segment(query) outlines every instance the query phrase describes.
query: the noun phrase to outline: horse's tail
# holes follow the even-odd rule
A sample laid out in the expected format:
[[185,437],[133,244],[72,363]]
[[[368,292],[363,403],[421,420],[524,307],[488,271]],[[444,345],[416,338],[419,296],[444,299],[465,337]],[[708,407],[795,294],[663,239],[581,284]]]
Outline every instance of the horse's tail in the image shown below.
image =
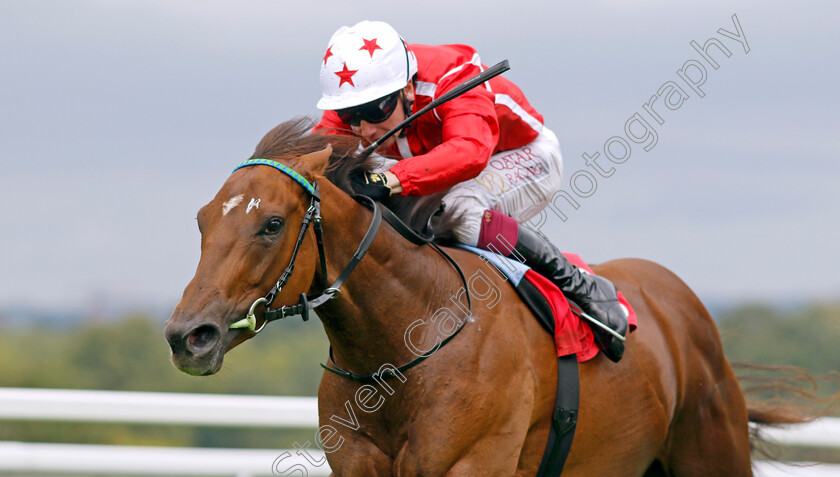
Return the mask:
[[840,372],[833,372],[820,376],[815,376],[798,366],[765,365],[745,362],[732,362],[747,403],[748,418],[751,423],[750,438],[751,448],[773,460],[780,460],[778,448],[762,437],[762,428],[783,425],[804,424],[829,414],[840,406],[840,393],[837,389],[840,384]]
[[799,409],[792,406],[787,406],[779,408],[753,408],[748,406],[748,414],[749,422],[759,425],[801,424],[813,421],[817,417],[802,413]]

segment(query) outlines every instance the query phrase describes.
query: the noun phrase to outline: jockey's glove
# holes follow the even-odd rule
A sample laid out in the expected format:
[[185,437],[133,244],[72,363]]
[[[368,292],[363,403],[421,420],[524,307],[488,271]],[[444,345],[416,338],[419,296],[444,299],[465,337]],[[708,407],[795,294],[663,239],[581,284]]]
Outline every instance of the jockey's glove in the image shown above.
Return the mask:
[[350,177],[351,184],[353,189],[356,194],[367,196],[375,200],[383,200],[391,195],[391,188],[387,186],[387,179],[384,173],[370,172],[365,172]]

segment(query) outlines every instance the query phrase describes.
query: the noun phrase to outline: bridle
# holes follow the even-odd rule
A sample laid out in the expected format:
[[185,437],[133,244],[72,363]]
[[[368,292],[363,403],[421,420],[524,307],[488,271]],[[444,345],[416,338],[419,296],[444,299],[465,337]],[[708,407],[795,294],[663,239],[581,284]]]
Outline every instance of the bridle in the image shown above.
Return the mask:
[[[340,294],[340,288],[366,254],[378,232],[381,224],[382,212],[380,204],[366,196],[354,196],[356,200],[363,202],[373,210],[373,218],[363,238],[349,262],[331,285],[327,286],[326,258],[323,240],[320,207],[320,194],[316,183],[312,184],[297,172],[285,165],[272,160],[258,158],[244,161],[235,168],[233,172],[245,167],[260,165],[270,166],[284,173],[304,188],[310,199],[310,204],[304,216],[301,226],[289,263],[272,288],[266,295],[255,300],[250,307],[246,317],[230,325],[230,329],[247,329],[258,334],[268,322],[284,318],[288,316],[301,315],[304,321],[309,320],[309,310],[314,309]],[[301,293],[297,304],[271,309],[271,305],[291,276],[299,250],[310,224],[312,224],[316,239],[321,271],[323,290],[318,297],[307,297],[305,293]],[[261,304],[265,307],[264,320],[260,327],[256,327],[256,309]]]
[[[270,166],[284,173],[304,188],[310,198],[310,204],[305,215],[288,265],[269,292],[252,303],[246,317],[231,324],[230,329],[247,329],[258,334],[268,322],[300,314],[305,322],[308,318],[309,311],[340,295],[340,288],[366,254],[378,232],[383,218],[401,235],[416,245],[429,245],[439,253],[453,266],[460,276],[467,299],[468,313],[471,314],[471,300],[467,280],[458,264],[441,248],[433,242],[433,235],[423,236],[416,233],[389,210],[383,207],[376,201],[364,195],[353,195],[354,199],[367,205],[373,211],[373,218],[364,236],[349,262],[331,285],[327,286],[326,256],[323,241],[320,208],[320,194],[316,183],[312,184],[297,172],[285,165],[268,159],[257,158],[244,161],[237,166],[233,172],[245,167],[259,165]],[[298,304],[271,309],[272,303],[292,274],[299,249],[310,224],[313,224],[318,250],[324,291],[315,298],[307,297],[305,293],[300,294]],[[470,321],[466,318],[455,331],[430,350],[418,356],[411,361],[395,368],[396,372],[403,372],[421,363],[452,340],[464,327]],[[329,355],[332,366],[320,364],[326,370],[355,381],[365,383],[370,382],[377,377],[379,373],[356,374],[342,368],[335,363],[331,346]],[[256,308],[261,304],[265,306],[264,319],[259,328],[256,327]],[[380,377],[387,378],[395,376],[394,371],[386,370]]]

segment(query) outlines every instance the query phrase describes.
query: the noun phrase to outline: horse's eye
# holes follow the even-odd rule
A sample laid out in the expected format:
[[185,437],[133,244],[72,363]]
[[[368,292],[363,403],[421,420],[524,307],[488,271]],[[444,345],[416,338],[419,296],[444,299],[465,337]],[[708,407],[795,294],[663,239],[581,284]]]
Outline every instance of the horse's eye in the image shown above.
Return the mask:
[[278,217],[271,217],[267,222],[262,232],[267,235],[273,235],[279,233],[283,226],[283,220]]

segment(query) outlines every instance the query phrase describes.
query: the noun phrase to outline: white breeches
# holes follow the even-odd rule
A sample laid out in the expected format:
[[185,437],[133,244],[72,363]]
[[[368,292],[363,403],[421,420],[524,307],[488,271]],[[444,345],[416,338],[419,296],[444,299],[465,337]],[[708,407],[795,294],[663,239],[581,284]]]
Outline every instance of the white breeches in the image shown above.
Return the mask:
[[[523,223],[536,215],[548,205],[550,198],[561,188],[562,170],[562,158],[558,139],[552,131],[544,127],[535,140],[522,147],[497,153],[490,158],[487,166],[477,177],[455,185],[445,194],[443,201],[446,205],[445,215],[451,217],[457,225],[453,231],[458,241],[465,244],[475,246],[478,241],[484,211],[488,209],[499,211],[514,218],[519,223]],[[397,161],[379,156],[384,170],[392,167]]]

